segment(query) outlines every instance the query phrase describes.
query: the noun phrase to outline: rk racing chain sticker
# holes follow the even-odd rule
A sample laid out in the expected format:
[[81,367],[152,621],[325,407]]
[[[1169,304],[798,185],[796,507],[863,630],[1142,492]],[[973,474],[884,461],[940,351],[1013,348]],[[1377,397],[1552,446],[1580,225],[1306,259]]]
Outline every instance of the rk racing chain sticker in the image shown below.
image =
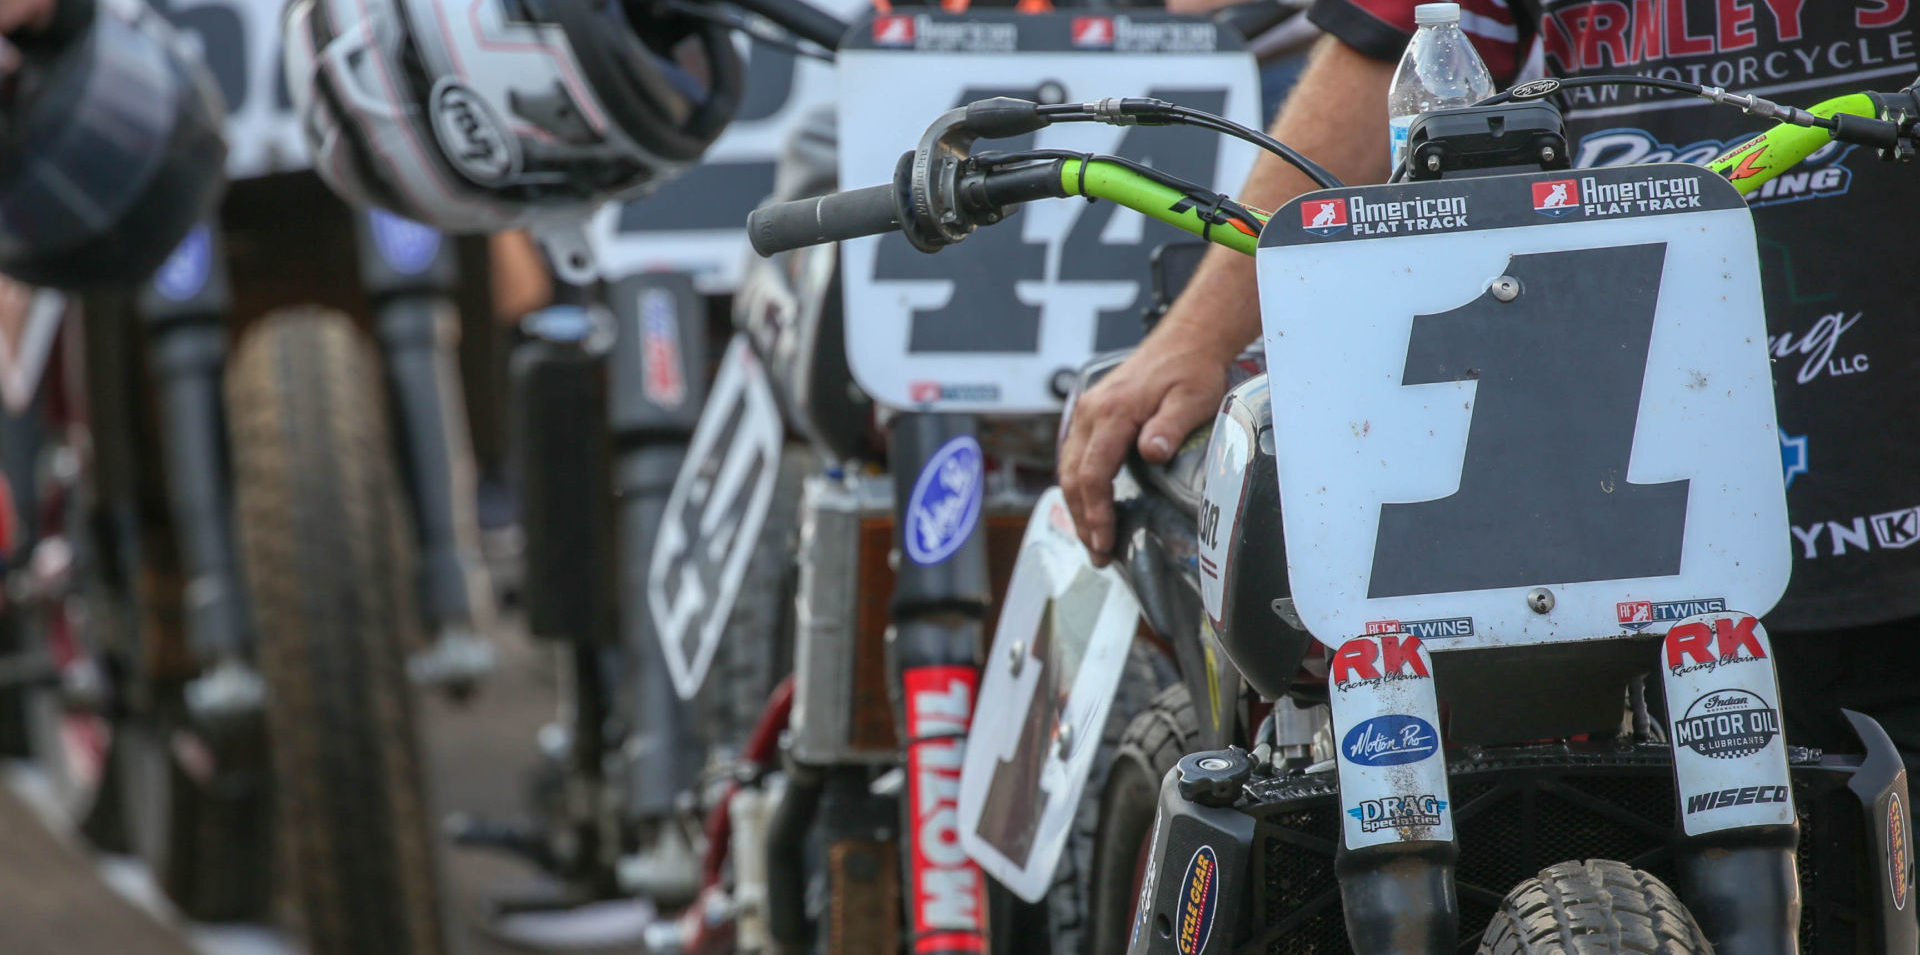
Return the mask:
[[958,797],[966,734],[972,713],[979,672],[968,666],[932,666],[906,669],[903,674],[908,743],[907,760],[910,842],[912,949],[914,953],[983,952],[986,911],[983,874],[967,855],[958,836]]
[[1671,626],[1662,643],[1661,655],[1677,786],[1684,833],[1690,836],[1749,826],[1790,825],[1795,821],[1785,743],[1781,730],[1778,684],[1767,634],[1754,616],[1736,611],[1692,615]]
[[1332,722],[1335,734],[1345,843],[1351,849],[1397,842],[1449,842],[1454,838],[1445,763],[1438,731],[1439,717],[1430,656],[1418,637],[1403,633],[1385,633],[1350,638],[1334,653],[1330,666]]
[[981,514],[984,477],[984,455],[975,437],[963,435],[947,441],[928,460],[917,479],[909,497],[903,537],[907,555],[918,565],[938,564],[957,552],[973,532]]

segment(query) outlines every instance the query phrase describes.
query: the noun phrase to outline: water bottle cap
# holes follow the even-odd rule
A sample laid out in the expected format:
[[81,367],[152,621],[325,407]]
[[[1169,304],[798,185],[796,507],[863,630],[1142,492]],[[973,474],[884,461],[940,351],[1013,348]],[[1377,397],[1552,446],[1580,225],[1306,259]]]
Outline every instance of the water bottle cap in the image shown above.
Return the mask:
[[1460,18],[1460,4],[1453,2],[1433,2],[1420,4],[1415,7],[1415,22],[1418,26],[1457,23]]

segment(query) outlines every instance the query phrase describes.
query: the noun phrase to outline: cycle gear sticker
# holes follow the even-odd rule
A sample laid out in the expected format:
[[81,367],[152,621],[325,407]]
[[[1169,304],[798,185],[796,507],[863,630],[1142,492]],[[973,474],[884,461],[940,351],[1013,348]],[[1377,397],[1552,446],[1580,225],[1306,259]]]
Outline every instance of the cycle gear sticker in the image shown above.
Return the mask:
[[1331,656],[1329,677],[1331,710],[1338,765],[1343,830],[1346,847],[1355,848],[1398,842],[1450,842],[1454,837],[1446,765],[1437,728],[1440,724],[1430,655],[1418,637],[1402,632],[1357,636],[1342,643]]
[[1291,594],[1307,629],[1330,646],[1378,621],[1459,621],[1447,649],[1524,645],[1664,632],[1686,614],[1732,606],[1763,614],[1784,593],[1792,555],[1752,218],[1731,185],[1697,166],[1653,165],[1325,190],[1296,199],[1264,232],[1257,259]]
[[[1017,215],[934,255],[923,254],[898,233],[841,242],[848,359],[856,381],[876,402],[899,409],[1007,413],[1054,412],[1063,404],[1054,376],[1078,368],[1096,354],[1134,345],[1142,334],[1141,312],[1151,303],[1152,252],[1163,243],[1192,240],[1188,234],[1111,203],[1044,201],[1021,205]],[[1098,17],[1001,11],[897,13],[855,27],[839,54],[839,185],[846,189],[890,182],[902,152],[916,147],[931,120],[958,106],[1000,95],[1046,103],[1151,96],[1259,126],[1260,87],[1253,58],[1233,33],[1209,21],[1143,10]],[[1170,127],[1062,123],[1014,137],[980,141],[977,150],[1063,149],[1120,155],[1182,178],[1228,192],[1243,184],[1256,152],[1242,142]]]
[[1027,902],[1040,902],[1050,889],[1078,808],[1089,797],[1086,788],[1139,619],[1139,605],[1117,569],[1093,567],[1075,533],[1060,488],[1045,491],[1034,508],[1004,597],[984,672],[960,786],[959,803],[961,841],[970,856],[989,874]]
[[648,569],[646,601],[678,695],[690,701],[702,685],[747,571],[773,497],[784,436],[783,420],[762,366],[744,335],[736,335],[722,359],[719,372],[668,500]]
[[1674,624],[1666,633],[1660,650],[1683,831],[1689,836],[1748,826],[1792,824],[1795,820],[1785,744],[1781,731],[1778,686],[1767,633],[1754,616],[1736,611],[1694,615]]
[[1180,955],[1197,955],[1204,950],[1215,920],[1218,898],[1218,858],[1211,846],[1201,845],[1195,852],[1186,869],[1178,898],[1179,916],[1176,931],[1176,948]]

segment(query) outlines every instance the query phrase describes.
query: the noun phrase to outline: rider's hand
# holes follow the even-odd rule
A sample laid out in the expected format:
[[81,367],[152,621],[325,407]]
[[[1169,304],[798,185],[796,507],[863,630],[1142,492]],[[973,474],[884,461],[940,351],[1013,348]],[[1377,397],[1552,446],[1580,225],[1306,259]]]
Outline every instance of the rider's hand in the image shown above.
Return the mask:
[[1189,433],[1213,417],[1225,392],[1226,365],[1242,343],[1221,341],[1217,333],[1196,335],[1166,320],[1121,364],[1076,400],[1059,457],[1059,481],[1082,541],[1097,566],[1104,566],[1115,540],[1112,482],[1132,446],[1149,462],[1164,463]]
[[10,36],[18,32],[30,32],[45,29],[52,21],[55,4],[54,0],[0,0],[0,35]]

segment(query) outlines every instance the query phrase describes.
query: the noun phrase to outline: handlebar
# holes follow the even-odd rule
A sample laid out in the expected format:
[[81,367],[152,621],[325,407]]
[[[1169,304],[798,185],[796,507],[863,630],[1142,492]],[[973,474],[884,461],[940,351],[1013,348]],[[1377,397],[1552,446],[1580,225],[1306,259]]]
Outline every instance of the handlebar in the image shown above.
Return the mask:
[[[929,127],[917,149],[902,156],[892,183],[765,207],[750,214],[747,227],[753,248],[763,256],[804,246],[901,230],[915,247],[927,253],[959,242],[980,226],[996,224],[1029,200],[1078,196],[1108,200],[1251,256],[1270,214],[1162,172],[1116,157],[1043,149],[1012,153],[972,153],[975,139],[1018,135],[1058,121],[1100,121],[1117,125],[1187,123],[1252,139],[1295,165],[1326,188],[1340,183],[1282,144],[1223,119],[1156,100],[1105,100],[1095,103],[1046,106],[1000,97],[950,111]],[[1734,96],[1715,88],[1693,86],[1688,92],[1784,121],[1706,164],[1747,195],[1832,140],[1873,146],[1887,160],[1912,161],[1920,134],[1920,80],[1914,85],[1893,94],[1860,93],[1834,98],[1806,110],[1781,106],[1750,96]],[[1560,89],[1557,81],[1538,81],[1497,96],[1495,101],[1540,99]],[[1620,82],[1645,82],[1645,77],[1619,77]]]
[[837,50],[843,37],[849,28],[846,22],[802,0],[726,0],[743,10],[766,18],[799,38],[812,42],[827,50]]
[[749,214],[747,228],[750,242],[755,252],[764,257],[801,247],[885,233],[898,229],[903,221],[899,191],[893,184],[884,184],[817,197],[781,203],[756,209]]

